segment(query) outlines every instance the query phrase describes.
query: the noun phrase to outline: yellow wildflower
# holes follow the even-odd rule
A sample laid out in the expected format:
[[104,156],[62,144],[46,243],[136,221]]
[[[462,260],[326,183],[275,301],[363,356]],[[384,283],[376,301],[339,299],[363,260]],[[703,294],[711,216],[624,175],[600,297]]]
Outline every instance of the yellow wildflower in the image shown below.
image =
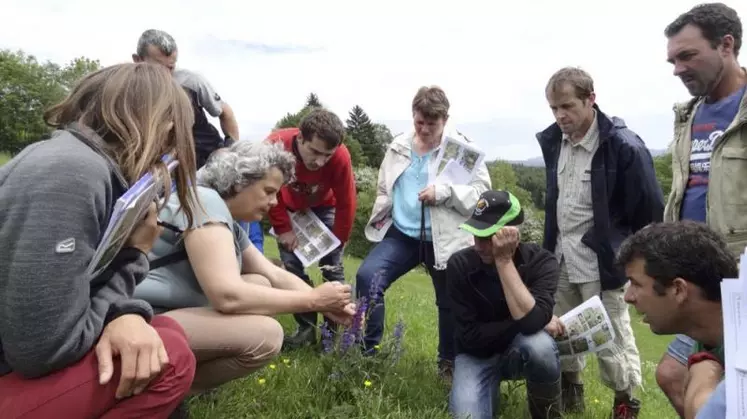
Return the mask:
[[367,387],[368,387],[372,386],[372,382],[368,380],[365,380],[364,382],[364,386]]
[[264,385],[266,383],[266,379],[264,378],[260,378],[259,377],[258,382],[260,385]]

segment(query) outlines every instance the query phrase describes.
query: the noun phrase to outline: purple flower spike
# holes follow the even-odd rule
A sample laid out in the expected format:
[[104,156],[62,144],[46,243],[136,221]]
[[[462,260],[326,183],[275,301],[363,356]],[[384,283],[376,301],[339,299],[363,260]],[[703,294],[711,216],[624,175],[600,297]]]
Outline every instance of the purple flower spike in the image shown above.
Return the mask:
[[362,326],[367,308],[367,301],[365,297],[361,297],[358,302],[357,308],[353,318],[352,323],[343,333],[341,345],[341,352],[346,352],[355,342],[360,340]]
[[333,334],[328,325],[327,322],[324,322],[321,327],[322,345],[323,353],[331,353],[334,347],[334,343]]

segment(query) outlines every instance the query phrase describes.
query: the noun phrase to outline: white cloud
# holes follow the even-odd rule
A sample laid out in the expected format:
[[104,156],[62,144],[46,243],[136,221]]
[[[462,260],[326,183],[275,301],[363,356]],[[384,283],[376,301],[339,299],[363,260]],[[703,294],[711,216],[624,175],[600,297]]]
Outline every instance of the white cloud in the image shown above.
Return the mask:
[[[399,127],[410,118],[409,104],[416,89],[423,84],[440,84],[451,99],[453,120],[477,127],[473,133],[490,155],[516,159],[540,155],[533,133],[547,126],[552,120],[542,93],[547,78],[562,65],[581,65],[594,76],[601,109],[625,118],[652,148],[664,148],[671,134],[672,103],[689,97],[666,63],[663,29],[675,17],[698,2],[689,0],[651,1],[532,0],[503,6],[485,1],[434,2],[429,0],[383,0],[365,3],[338,0],[262,2],[260,6],[229,0],[130,0],[116,3],[88,0],[4,0],[0,47],[22,48],[28,52],[60,62],[82,55],[99,59],[106,65],[129,60],[141,31],[151,27],[166,30],[174,35],[180,48],[180,65],[203,73],[239,114],[242,135],[261,136],[286,112],[298,110],[308,93],[314,90],[325,104],[345,119],[351,106],[360,104],[374,120],[391,121]],[[302,46],[321,49],[314,53],[264,54],[220,41],[242,41],[273,46]],[[745,2],[733,0],[725,2],[747,17]],[[514,120],[511,129],[502,130],[490,121]]]

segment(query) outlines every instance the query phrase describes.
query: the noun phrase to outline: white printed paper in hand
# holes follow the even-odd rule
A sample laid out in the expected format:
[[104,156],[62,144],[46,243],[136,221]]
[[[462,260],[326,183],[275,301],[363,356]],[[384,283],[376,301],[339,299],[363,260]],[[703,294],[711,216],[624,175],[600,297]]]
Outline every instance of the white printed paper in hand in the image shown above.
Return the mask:
[[560,357],[566,357],[584,354],[588,352],[596,352],[614,344],[615,332],[607,313],[599,297],[594,296],[559,318],[565,326],[566,331],[565,335],[556,337]]
[[[727,285],[734,288],[729,288],[729,295],[731,295],[731,307],[733,307],[733,312],[728,312],[731,320],[730,327],[736,327],[737,331],[737,336],[747,336],[747,251],[740,256],[739,274],[737,279],[732,279],[740,285]],[[735,359],[737,368],[747,373],[747,344],[743,345],[739,345],[736,349]],[[724,319],[724,333],[726,333],[727,319],[727,313],[726,308],[722,307]],[[722,287],[722,301],[728,296]],[[733,290],[738,292],[730,292]]]
[[[144,218],[151,203],[157,200],[163,191],[158,188],[161,184],[155,182],[152,174],[148,173],[142,177],[117,200],[107,227],[88,267],[87,273],[93,277],[97,276],[106,269],[123,247],[137,223]],[[163,159],[171,173],[178,164],[178,161],[169,156]]]
[[[293,230],[296,235],[298,241],[298,245],[294,252],[305,268],[316,262],[340,246],[341,242],[327,227],[318,217],[313,211],[299,211],[297,212],[288,212],[291,222]],[[276,236],[274,229],[270,229],[270,234]]]
[[479,167],[484,159],[484,153],[478,149],[463,141],[461,141],[450,136],[445,136],[436,160],[436,179],[435,183],[446,184],[467,184],[472,181]]
[[[739,364],[744,364],[743,355],[747,350],[745,340],[740,341],[740,337],[747,333],[747,304],[742,283],[745,279],[724,279],[721,284],[724,339],[724,355],[725,361],[724,376],[726,392],[726,417],[736,419],[747,419],[747,372],[740,368]],[[745,274],[740,273],[740,277]]]

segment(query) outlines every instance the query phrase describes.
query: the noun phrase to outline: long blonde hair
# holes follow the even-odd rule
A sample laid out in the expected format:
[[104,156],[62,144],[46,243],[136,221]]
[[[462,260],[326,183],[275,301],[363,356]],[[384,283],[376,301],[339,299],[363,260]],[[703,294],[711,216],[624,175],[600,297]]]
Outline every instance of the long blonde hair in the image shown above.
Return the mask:
[[130,63],[110,66],[92,73],[82,78],[63,101],[47,110],[44,116],[47,123],[54,128],[64,128],[67,124],[78,122],[93,130],[105,141],[108,153],[119,166],[130,186],[146,173],[150,172],[164,179],[167,201],[171,190],[171,179],[161,158],[165,154],[173,153],[179,161],[175,174],[178,195],[184,212],[191,225],[196,202],[196,159],[192,129],[194,122],[194,112],[189,98],[165,67],[148,63]]

